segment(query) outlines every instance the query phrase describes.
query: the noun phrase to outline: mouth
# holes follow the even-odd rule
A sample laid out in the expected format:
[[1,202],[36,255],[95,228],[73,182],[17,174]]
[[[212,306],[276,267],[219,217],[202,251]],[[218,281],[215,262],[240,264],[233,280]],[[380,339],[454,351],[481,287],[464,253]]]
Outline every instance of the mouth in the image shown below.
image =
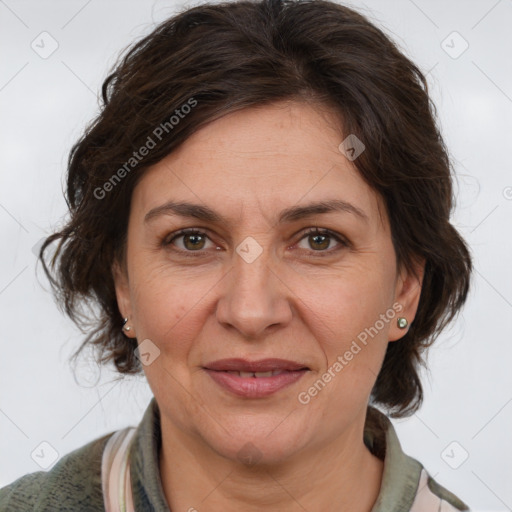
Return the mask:
[[267,359],[256,361],[250,361],[243,359],[225,359],[206,364],[203,369],[222,389],[240,397],[251,398],[262,398],[273,394],[299,381],[311,369],[301,363],[283,359]]
[[251,373],[264,373],[278,371],[293,371],[305,369],[310,370],[305,364],[291,360],[275,358],[269,358],[251,361],[241,358],[231,358],[218,360],[205,364],[203,368],[216,371],[228,371]]
[[[226,369],[225,373],[236,375],[243,378],[252,378],[250,377],[259,378],[270,377],[282,374],[290,370],[277,370],[258,372],[253,372],[241,371],[231,370],[227,371]],[[222,371],[224,370],[219,370]]]

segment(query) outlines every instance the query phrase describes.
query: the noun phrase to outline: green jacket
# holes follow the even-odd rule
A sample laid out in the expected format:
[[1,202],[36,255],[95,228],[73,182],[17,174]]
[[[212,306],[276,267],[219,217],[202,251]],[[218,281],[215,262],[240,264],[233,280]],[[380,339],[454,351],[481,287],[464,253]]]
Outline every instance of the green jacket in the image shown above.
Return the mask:
[[[113,432],[87,444],[63,457],[53,468],[46,472],[42,471],[26,475],[0,490],[0,512],[33,511],[41,512],[74,511],[104,511],[101,474],[102,453],[106,443]],[[384,460],[384,470],[380,494],[371,512],[424,512],[424,508],[419,502],[425,497],[430,504],[434,499],[439,505],[439,510],[445,512],[469,510],[465,504],[430,477],[418,461],[406,455],[402,450],[393,426],[387,417],[374,408],[369,406],[364,435],[365,443],[374,454]],[[158,407],[153,397],[137,429],[130,450],[130,460],[133,501],[136,511],[148,511],[169,512],[160,479],[158,457],[161,441],[160,418]]]

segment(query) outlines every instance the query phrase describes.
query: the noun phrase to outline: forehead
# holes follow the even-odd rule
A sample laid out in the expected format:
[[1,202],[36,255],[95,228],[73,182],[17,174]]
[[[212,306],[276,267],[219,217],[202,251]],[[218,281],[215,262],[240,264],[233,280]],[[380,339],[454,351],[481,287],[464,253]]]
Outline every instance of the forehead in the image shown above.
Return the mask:
[[289,206],[328,200],[340,199],[360,210],[373,222],[381,216],[381,201],[377,194],[365,183],[352,163],[339,151],[339,145],[345,138],[338,119],[324,108],[320,110],[305,103],[283,102],[265,106],[246,109],[229,114],[206,125],[190,137],[175,151],[146,171],[134,191],[132,206],[139,216],[145,216],[147,212],[169,201],[185,201],[207,205],[239,222],[242,215],[263,214],[269,220]]

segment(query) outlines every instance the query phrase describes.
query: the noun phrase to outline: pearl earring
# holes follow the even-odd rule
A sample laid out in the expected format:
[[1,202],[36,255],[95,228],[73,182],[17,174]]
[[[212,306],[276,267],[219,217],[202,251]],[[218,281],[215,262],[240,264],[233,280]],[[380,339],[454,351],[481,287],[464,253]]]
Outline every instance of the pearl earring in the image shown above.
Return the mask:
[[124,318],[123,321],[123,325],[122,330],[123,330],[127,332],[131,330],[131,327],[126,325],[125,325],[128,320],[128,318]]
[[407,328],[408,324],[408,323],[407,319],[403,317],[399,317],[397,320],[397,324],[400,329],[404,329]]

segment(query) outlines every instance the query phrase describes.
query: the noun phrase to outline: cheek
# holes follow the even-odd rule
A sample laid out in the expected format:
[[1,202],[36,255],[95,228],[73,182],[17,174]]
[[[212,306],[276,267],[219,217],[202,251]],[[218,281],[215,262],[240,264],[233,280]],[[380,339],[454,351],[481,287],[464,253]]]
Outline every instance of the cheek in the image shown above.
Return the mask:
[[[315,279],[315,286],[311,287],[311,280],[307,279],[303,281],[302,295],[307,297],[306,303],[308,307],[303,309],[307,316],[305,321],[318,347],[323,354],[324,365],[312,380],[312,387],[302,390],[304,401],[311,400],[310,405],[338,422],[340,415],[358,410],[361,403],[366,403],[379,372],[388,342],[388,331],[392,320],[385,316],[387,311],[390,318],[396,313],[392,310],[393,289],[392,273],[388,272],[385,265],[379,266],[375,260],[373,265],[348,267],[322,279]],[[305,293],[309,285],[309,292]]]
[[[204,305],[208,299],[208,292],[212,290],[216,281],[206,273],[201,277],[184,269],[174,270],[165,265],[152,268],[140,265],[134,275],[134,288],[133,301],[135,305],[134,312],[137,319],[137,338],[142,339],[149,338],[158,346],[163,353],[169,353],[175,356],[180,353],[184,354],[188,351],[193,340],[198,337],[203,321],[199,317],[204,318]],[[179,360],[174,356],[175,361]]]
[[389,326],[389,322],[378,322],[382,314],[391,308],[394,289],[391,272],[386,270],[386,265],[379,266],[377,262],[370,266],[355,266],[322,276],[318,276],[314,279],[302,278],[300,287],[296,288],[307,308],[303,308],[308,314],[307,323],[313,326],[315,331],[322,334],[325,349],[332,358],[333,353],[344,349],[361,333],[378,323],[379,336],[386,339]]

